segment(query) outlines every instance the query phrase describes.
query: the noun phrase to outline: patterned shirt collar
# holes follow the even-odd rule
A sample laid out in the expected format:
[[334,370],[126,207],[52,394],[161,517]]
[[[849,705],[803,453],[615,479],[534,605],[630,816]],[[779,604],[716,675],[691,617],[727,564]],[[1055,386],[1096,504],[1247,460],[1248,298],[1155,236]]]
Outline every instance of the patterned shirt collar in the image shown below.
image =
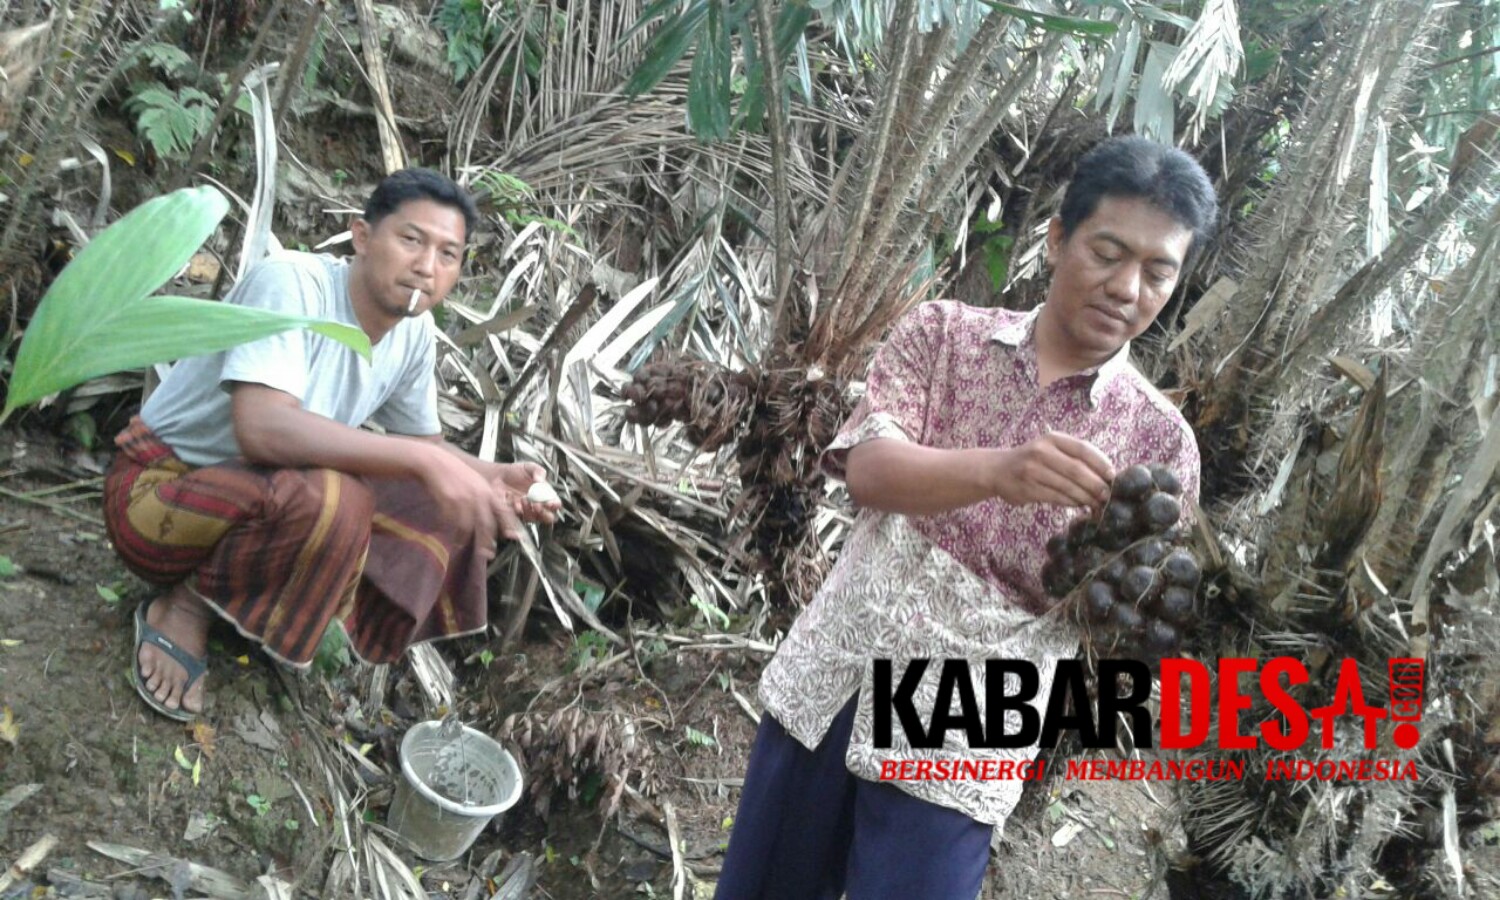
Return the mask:
[[[991,334],[991,340],[1020,350],[1033,378],[1037,380],[1034,328],[1042,307],[1038,306],[1020,318],[1002,324]],[[1130,345],[1128,341],[1113,355],[1101,365],[1080,371],[1074,377],[1090,378],[1088,396],[1090,408],[1096,407],[1111,382],[1125,370],[1129,363]]]

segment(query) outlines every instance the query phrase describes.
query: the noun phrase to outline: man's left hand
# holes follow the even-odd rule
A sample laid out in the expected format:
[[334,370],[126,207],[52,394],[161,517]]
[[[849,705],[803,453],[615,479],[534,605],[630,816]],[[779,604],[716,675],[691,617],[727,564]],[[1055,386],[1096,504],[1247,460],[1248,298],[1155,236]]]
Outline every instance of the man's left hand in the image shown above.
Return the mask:
[[490,478],[490,482],[493,488],[515,511],[523,522],[549,524],[554,522],[561,507],[561,502],[537,503],[525,499],[532,484],[546,480],[546,472],[541,466],[531,463],[497,464],[498,472]]

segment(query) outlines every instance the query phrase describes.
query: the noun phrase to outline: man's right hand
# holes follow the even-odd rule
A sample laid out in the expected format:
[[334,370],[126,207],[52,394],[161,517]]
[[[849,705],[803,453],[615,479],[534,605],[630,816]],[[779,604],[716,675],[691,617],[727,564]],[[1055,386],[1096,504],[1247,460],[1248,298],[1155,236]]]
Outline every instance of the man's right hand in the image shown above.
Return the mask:
[[426,453],[419,468],[420,479],[445,519],[454,525],[459,535],[473,535],[480,558],[487,560],[495,556],[498,536],[512,541],[520,538],[522,526],[514,510],[495,492],[484,478],[461,459],[437,443],[423,448]]
[[1114,469],[1109,459],[1093,444],[1060,432],[1051,431],[1020,446],[998,451],[993,484],[995,495],[1011,505],[1045,504],[1058,506],[1088,508],[1101,506],[1108,500]]

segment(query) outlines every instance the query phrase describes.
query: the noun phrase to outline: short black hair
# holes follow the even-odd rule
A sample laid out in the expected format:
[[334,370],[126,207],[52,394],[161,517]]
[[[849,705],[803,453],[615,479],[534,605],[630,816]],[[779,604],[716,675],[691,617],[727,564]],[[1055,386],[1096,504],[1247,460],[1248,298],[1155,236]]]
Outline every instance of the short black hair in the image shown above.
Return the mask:
[[1064,238],[1069,237],[1079,225],[1095,212],[1104,197],[1142,198],[1192,231],[1194,238],[1188,254],[1193,255],[1213,237],[1218,208],[1212,183],[1203,168],[1187,153],[1140,136],[1113,137],[1096,146],[1080,159],[1073,179],[1066,190],[1059,214]]
[[433,170],[422,168],[405,168],[389,175],[379,183],[368,199],[362,217],[373,227],[407,201],[425,199],[453,208],[462,213],[465,223],[465,241],[474,233],[478,220],[478,212],[474,201],[467,191],[449,178]]

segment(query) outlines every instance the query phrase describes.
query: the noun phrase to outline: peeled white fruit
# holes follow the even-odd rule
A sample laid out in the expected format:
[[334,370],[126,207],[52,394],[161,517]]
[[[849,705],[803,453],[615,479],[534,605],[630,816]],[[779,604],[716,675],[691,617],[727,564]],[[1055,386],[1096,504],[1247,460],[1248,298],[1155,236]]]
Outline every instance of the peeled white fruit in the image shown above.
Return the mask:
[[541,504],[560,502],[560,497],[552,486],[545,482],[535,482],[529,487],[526,498],[529,502]]

